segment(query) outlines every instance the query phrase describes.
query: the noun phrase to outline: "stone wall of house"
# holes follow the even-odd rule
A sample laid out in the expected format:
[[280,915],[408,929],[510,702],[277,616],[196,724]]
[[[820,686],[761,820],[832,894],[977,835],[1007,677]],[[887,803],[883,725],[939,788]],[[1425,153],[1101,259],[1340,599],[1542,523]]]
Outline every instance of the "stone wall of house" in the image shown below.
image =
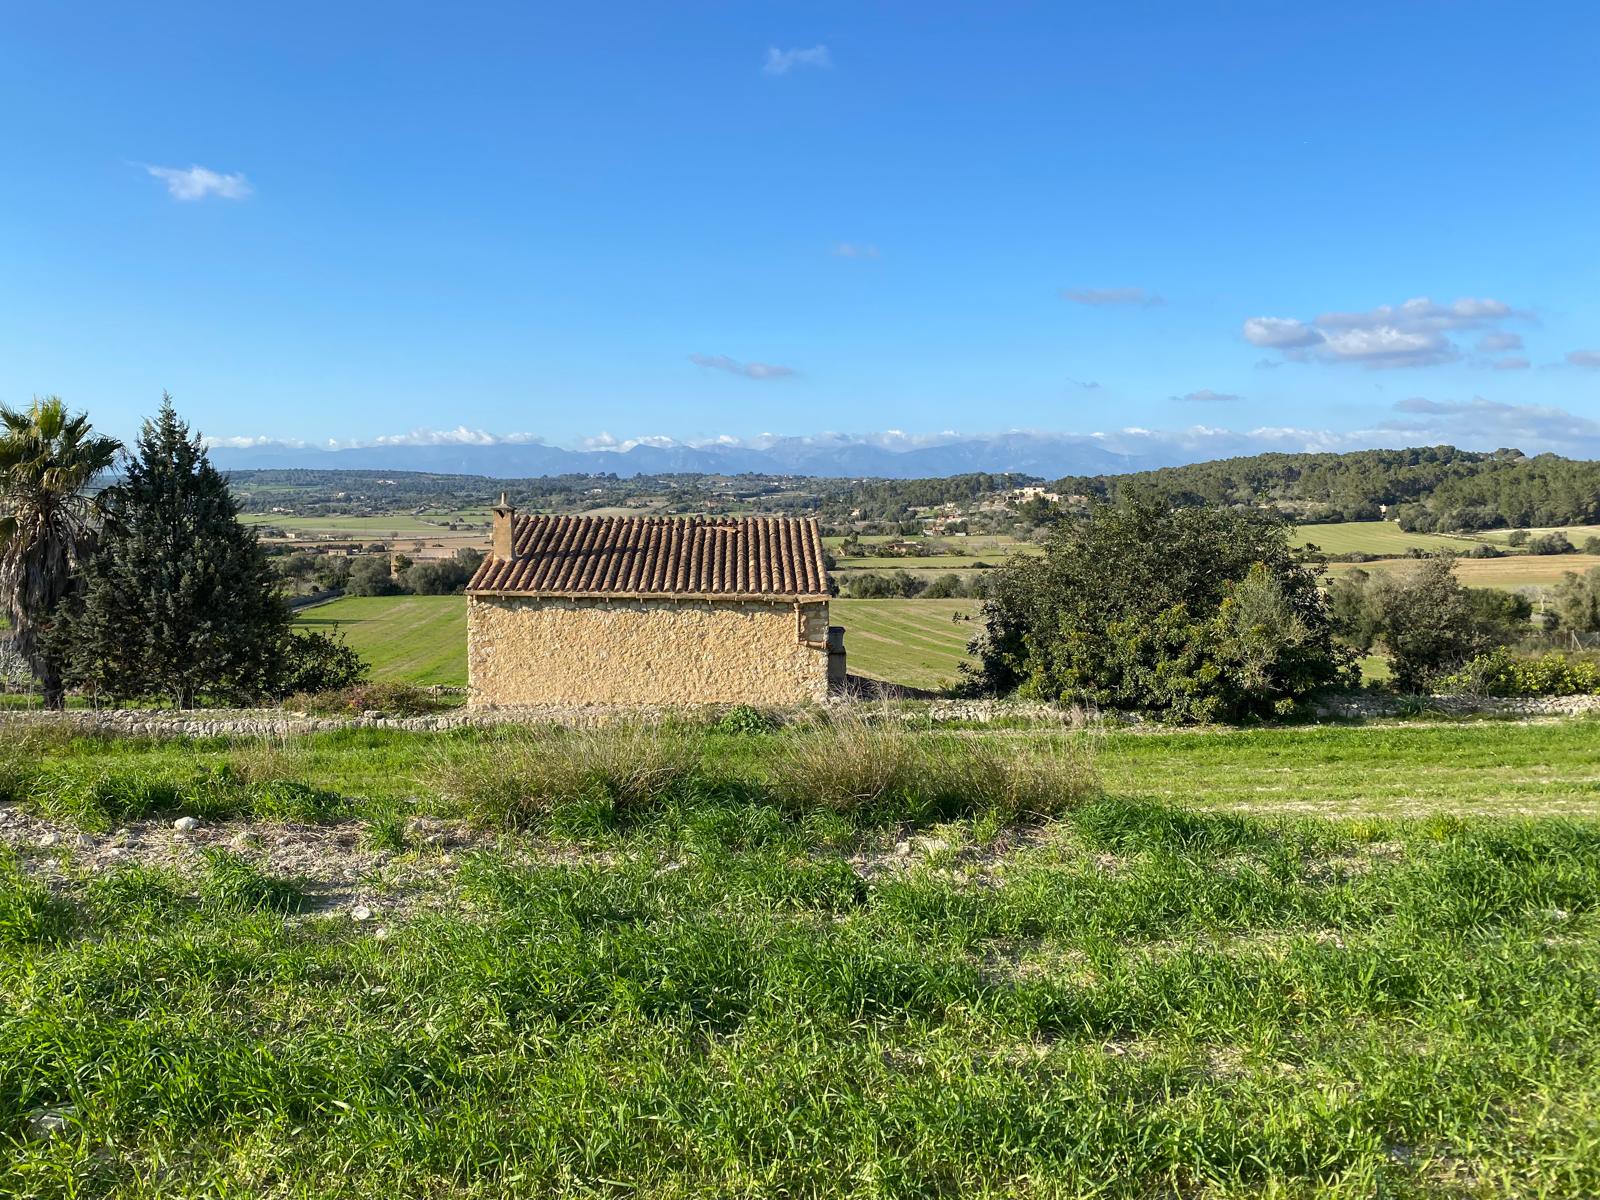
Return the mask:
[[470,703],[475,706],[622,704],[670,705],[721,704],[785,705],[825,699],[828,693],[827,604],[673,600],[571,599],[470,596],[468,602],[468,658]]

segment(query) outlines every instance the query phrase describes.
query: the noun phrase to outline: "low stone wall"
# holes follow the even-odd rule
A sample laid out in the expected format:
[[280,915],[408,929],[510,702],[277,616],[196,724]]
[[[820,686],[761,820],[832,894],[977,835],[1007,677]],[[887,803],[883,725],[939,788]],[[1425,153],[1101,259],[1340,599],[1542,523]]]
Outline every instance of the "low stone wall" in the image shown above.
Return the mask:
[[[573,728],[589,728],[620,721],[658,722],[668,717],[701,716],[711,721],[728,706],[683,708],[649,705],[533,705],[529,706],[461,708],[434,714],[404,717],[374,711],[352,716],[322,716],[282,709],[204,709],[185,712],[150,709],[68,710],[60,713],[37,710],[0,713],[0,730],[34,725],[69,729],[88,735],[151,737],[289,736],[354,728],[435,731],[474,727],[547,724]],[[829,704],[769,709],[782,722],[804,721],[831,710],[852,709],[867,719],[912,724],[990,724],[1003,721],[1081,727],[1097,719],[1094,713],[1074,707],[992,700],[870,701],[833,700]]]
[[[539,705],[531,706],[462,708],[423,716],[401,717],[374,711],[355,716],[320,716],[280,709],[134,710],[0,711],[0,738],[9,729],[31,726],[66,728],[88,735],[155,737],[288,736],[357,728],[426,732],[475,727],[546,724],[572,728],[591,728],[619,721],[656,722],[667,718],[699,715],[712,721],[726,705],[686,709],[652,705]],[[782,722],[802,722],[829,711],[849,710],[869,720],[928,726],[1014,724],[1082,728],[1106,722],[1142,726],[1138,715],[1101,713],[1073,706],[989,699],[879,700],[836,699],[826,704],[770,709]],[[1600,716],[1600,696],[1521,698],[1442,696],[1409,698],[1350,694],[1318,702],[1312,715],[1323,720],[1379,719],[1430,713],[1451,716],[1483,715],[1517,718]]]
[[1366,719],[1412,715],[1420,712],[1444,715],[1478,715],[1520,717],[1539,717],[1600,715],[1600,695],[1583,695],[1544,697],[1493,697],[1458,695],[1439,695],[1406,697],[1375,694],[1350,694],[1320,701],[1313,705],[1313,713],[1317,718]]

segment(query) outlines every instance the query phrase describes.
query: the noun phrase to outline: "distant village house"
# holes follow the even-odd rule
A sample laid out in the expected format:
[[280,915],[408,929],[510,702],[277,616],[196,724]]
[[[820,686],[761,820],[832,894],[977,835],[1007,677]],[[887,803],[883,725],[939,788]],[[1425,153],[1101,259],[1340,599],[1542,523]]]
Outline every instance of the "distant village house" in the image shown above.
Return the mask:
[[829,584],[817,522],[808,518],[702,518],[518,515],[503,497],[494,510],[491,551],[468,586],[468,651],[470,702],[476,706],[612,704],[690,705],[725,704],[787,705],[822,699],[844,684],[843,630],[828,625]]

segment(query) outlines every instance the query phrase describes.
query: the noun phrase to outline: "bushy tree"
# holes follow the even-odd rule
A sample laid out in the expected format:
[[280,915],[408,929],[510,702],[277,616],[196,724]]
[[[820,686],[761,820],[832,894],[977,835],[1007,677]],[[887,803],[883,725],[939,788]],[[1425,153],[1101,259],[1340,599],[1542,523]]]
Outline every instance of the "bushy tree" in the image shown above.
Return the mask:
[[1468,607],[1478,628],[1487,639],[1499,645],[1509,644],[1528,632],[1533,609],[1531,601],[1521,593],[1495,588],[1464,588]]
[[1423,558],[1418,566],[1403,573],[1352,571],[1329,586],[1329,597],[1339,638],[1364,654],[1380,646],[1389,657],[1395,687],[1418,692],[1434,685],[1438,678],[1488,650],[1513,642],[1527,631],[1533,607],[1525,596],[1499,589],[1462,587],[1454,574],[1454,555],[1443,553]]
[[341,634],[314,630],[290,632],[283,645],[277,670],[274,690],[277,695],[338,691],[365,681],[369,667],[354,649],[348,646]]
[[1576,549],[1563,531],[1555,531],[1547,534],[1532,538],[1526,544],[1528,553],[1536,555],[1550,555],[1574,553]]
[[1281,712],[1316,688],[1348,681],[1350,653],[1334,644],[1328,609],[1319,588],[1320,568],[1300,562],[1289,543],[1289,526],[1277,515],[1255,510],[1195,506],[1172,509],[1155,502],[1125,499],[1055,528],[1041,557],[1017,557],[993,574],[982,610],[984,628],[972,645],[978,666],[967,673],[974,688],[1158,712],[1179,719],[1214,719]]
[[1423,691],[1437,679],[1499,643],[1494,629],[1483,622],[1468,595],[1455,576],[1453,556],[1439,555],[1424,560],[1419,566],[1401,575],[1382,573],[1374,575],[1372,603],[1378,615],[1381,638],[1389,659],[1394,685],[1402,691]]
[[401,589],[391,573],[389,560],[385,557],[375,556],[364,556],[351,561],[347,575],[346,592],[356,596],[380,596],[397,594]]
[[1551,609],[1560,627],[1580,632],[1600,632],[1600,566],[1581,573],[1567,572],[1551,592]]
[[98,503],[85,492],[90,482],[111,467],[120,445],[115,439],[94,435],[86,415],[71,415],[58,397],[35,401],[27,411],[15,411],[0,404],[0,601],[14,631],[14,649],[40,680],[46,707],[59,708],[64,702],[64,660],[51,628],[74,584],[76,570],[93,546]]
[[1358,568],[1332,580],[1327,589],[1331,618],[1339,638],[1361,654],[1370,653],[1381,634],[1382,615],[1377,606],[1369,572]]
[[63,628],[73,681],[116,700],[164,696],[180,707],[191,707],[201,695],[241,702],[272,693],[290,617],[275,589],[271,565],[253,531],[237,522],[238,506],[223,477],[211,465],[200,441],[177,416],[167,396],[157,417],[145,423],[134,454],[125,461],[123,481],[103,494],[106,522],[99,548],[85,571],[83,592]]
[[927,599],[960,598],[967,596],[969,592],[959,575],[953,572],[949,572],[934,578],[921,593],[922,597]]
[[399,580],[402,590],[416,595],[445,595],[460,593],[470,581],[484,557],[481,551],[464,548],[457,550],[452,558],[428,560],[414,563],[403,572]]
[[889,573],[864,572],[851,577],[849,581],[850,595],[855,598],[871,599],[890,598],[914,598],[922,592],[924,585],[922,581],[908,571],[900,570]]

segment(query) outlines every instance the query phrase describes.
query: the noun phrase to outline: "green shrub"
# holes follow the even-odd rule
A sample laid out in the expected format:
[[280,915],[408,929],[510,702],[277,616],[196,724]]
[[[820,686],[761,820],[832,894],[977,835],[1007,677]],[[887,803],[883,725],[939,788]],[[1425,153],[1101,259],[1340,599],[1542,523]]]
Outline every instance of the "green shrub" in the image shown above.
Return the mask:
[[424,715],[439,711],[448,706],[439,697],[412,685],[388,682],[360,683],[337,690],[291,696],[282,703],[285,708],[326,716],[360,715],[374,710],[392,716],[407,716]]
[[779,725],[774,715],[748,704],[738,704],[730,707],[721,713],[712,726],[714,732],[726,735],[752,735],[770,732]]
[[1177,508],[1126,497],[1114,505],[1095,507],[1085,520],[1063,521],[1051,533],[1042,556],[1014,556],[991,576],[982,610],[984,629],[971,646],[977,665],[963,668],[970,690],[1019,693],[1042,699],[1149,712],[1184,721],[1279,715],[1311,691],[1351,681],[1351,653],[1334,642],[1329,606],[1320,589],[1321,565],[1306,563],[1290,544],[1288,525],[1276,514],[1199,505]]
[[350,688],[365,681],[369,668],[356,651],[347,645],[342,634],[317,631],[291,631],[286,638],[281,649],[279,695],[313,694]]
[[1478,695],[1522,697],[1600,694],[1600,664],[1588,659],[1570,659],[1563,653],[1555,652],[1532,658],[1518,658],[1505,648],[1498,648],[1488,654],[1477,656],[1456,672],[1440,680],[1443,690]]

